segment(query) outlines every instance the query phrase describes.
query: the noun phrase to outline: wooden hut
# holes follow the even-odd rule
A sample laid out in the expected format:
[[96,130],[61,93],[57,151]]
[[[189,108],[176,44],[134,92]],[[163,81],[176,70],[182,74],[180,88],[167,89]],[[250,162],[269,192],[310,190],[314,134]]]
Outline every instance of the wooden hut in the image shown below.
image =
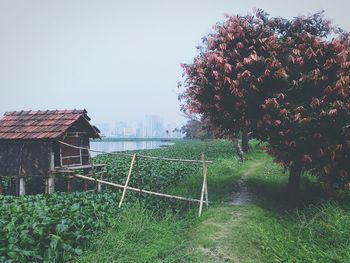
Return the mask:
[[5,176],[19,178],[19,194],[25,194],[25,182],[24,178],[30,176],[38,176],[46,178],[46,192],[50,193],[54,191],[54,184],[53,175],[55,170],[65,168],[80,168],[89,167],[90,161],[88,151],[81,149],[75,148],[59,143],[59,141],[80,147],[89,147],[89,138],[100,138],[98,129],[91,124],[86,110],[56,110],[48,111],[22,111],[6,112],[0,122],[0,179]]

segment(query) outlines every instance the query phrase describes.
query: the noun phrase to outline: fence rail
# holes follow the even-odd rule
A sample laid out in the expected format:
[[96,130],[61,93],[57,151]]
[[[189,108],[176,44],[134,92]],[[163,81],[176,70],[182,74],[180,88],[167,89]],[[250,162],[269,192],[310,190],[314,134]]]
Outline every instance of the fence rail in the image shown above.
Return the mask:
[[[73,145],[60,141],[58,141],[59,143],[73,148],[85,150],[92,152],[104,154],[112,155],[129,157],[133,157],[134,154],[132,154],[116,152],[109,153],[109,152],[94,150],[92,150],[87,147],[81,147]],[[138,157],[148,159],[160,160],[167,161],[181,162],[198,163],[202,163],[202,160],[181,159],[173,158],[169,158],[152,156],[142,155],[138,154]],[[208,160],[204,161],[209,164],[214,162],[212,161],[206,161]]]
[[[86,150],[89,152],[89,156],[91,167],[92,174],[93,178],[85,175],[81,175],[76,173],[68,168],[63,170],[57,170],[57,172],[66,173],[70,175],[75,177],[80,178],[86,181],[91,181],[95,182],[96,187],[96,191],[101,191],[101,184],[107,185],[118,188],[123,189],[122,196],[120,201],[118,207],[121,208],[126,195],[127,190],[142,193],[163,197],[186,201],[199,203],[199,217],[202,213],[203,204],[209,205],[208,195],[207,172],[207,164],[214,163],[211,161],[206,161],[204,153],[201,154],[201,160],[180,159],[159,157],[142,155],[135,153],[132,154],[115,152],[114,153],[110,153],[102,151],[91,150],[90,148],[86,147],[81,147],[73,145],[60,141],[58,141],[59,143],[73,148]],[[138,188],[132,187],[128,185],[131,177],[135,161],[136,163],[137,175],[139,178],[139,172],[138,159],[141,158],[155,160],[167,161],[176,162],[181,162],[197,164],[202,164],[202,169],[203,179],[200,199],[196,199],[173,195],[146,190]],[[95,171],[93,161],[91,157],[90,152],[102,153],[104,154],[122,156],[132,157],[128,174],[124,185],[119,184],[106,181],[102,180],[102,174],[100,179],[96,179],[98,174]]]

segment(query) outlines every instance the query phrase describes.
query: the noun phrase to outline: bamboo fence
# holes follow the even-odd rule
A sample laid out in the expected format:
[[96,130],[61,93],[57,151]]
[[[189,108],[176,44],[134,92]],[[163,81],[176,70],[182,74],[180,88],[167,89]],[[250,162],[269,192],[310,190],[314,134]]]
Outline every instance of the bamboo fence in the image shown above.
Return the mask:
[[[91,166],[91,173],[92,177],[85,175],[79,174],[72,170],[70,170],[68,166],[67,169],[60,169],[55,172],[62,173],[68,173],[70,177],[74,177],[83,179],[85,183],[88,181],[95,182],[96,191],[101,191],[101,185],[106,185],[121,189],[123,190],[121,199],[119,203],[118,207],[121,208],[126,195],[127,190],[156,196],[191,202],[199,203],[199,209],[198,216],[201,216],[204,202],[207,208],[209,204],[208,195],[207,170],[208,171],[207,165],[214,162],[205,160],[205,155],[202,151],[201,156],[201,160],[180,159],[159,157],[142,155],[136,153],[132,154],[115,152],[111,153],[100,151],[92,150],[88,147],[81,147],[73,145],[61,141],[57,141],[60,143],[67,146],[78,149],[85,150],[89,151],[89,158]],[[133,171],[134,165],[136,162],[136,171],[139,182],[140,180],[139,169],[138,162],[139,158],[164,161],[177,162],[200,164],[202,165],[202,172],[203,178],[200,199],[196,199],[162,193],[146,190],[141,188],[137,188],[129,186],[129,182]],[[102,180],[102,172],[95,172],[93,159],[91,157],[91,152],[112,155],[121,156],[132,157],[128,174],[124,185],[119,184]],[[101,175],[100,179],[97,178],[97,175]],[[68,183],[71,184],[70,180]]]

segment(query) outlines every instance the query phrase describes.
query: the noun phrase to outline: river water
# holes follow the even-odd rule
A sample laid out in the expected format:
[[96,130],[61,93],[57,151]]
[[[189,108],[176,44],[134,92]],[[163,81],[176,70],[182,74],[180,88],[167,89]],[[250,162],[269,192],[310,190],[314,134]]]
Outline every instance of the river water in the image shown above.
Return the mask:
[[[116,151],[130,151],[135,150],[154,149],[158,148],[162,146],[168,146],[173,144],[172,142],[156,140],[154,141],[143,141],[137,140],[139,141],[91,141],[90,144],[90,148],[93,150],[108,152],[108,153]],[[91,152],[91,156],[93,157],[99,154],[100,153]]]

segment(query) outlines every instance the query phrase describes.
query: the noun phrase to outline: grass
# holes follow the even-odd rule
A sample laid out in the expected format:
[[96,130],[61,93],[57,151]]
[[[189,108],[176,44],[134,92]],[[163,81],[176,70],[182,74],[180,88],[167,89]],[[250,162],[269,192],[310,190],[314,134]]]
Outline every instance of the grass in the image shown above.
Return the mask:
[[125,263],[150,262],[189,262],[191,256],[183,252],[188,245],[188,241],[183,238],[189,226],[189,216],[186,221],[173,215],[166,215],[161,218],[157,215],[147,210],[140,204],[136,204],[128,209],[124,209],[115,219],[114,223],[108,233],[99,239],[95,245],[93,250],[85,254],[83,258],[78,259],[77,262],[115,262]]
[[[350,208],[347,195],[330,198],[325,191],[312,177],[305,175],[302,182],[302,193],[304,205],[296,209],[287,209],[285,196],[287,177],[283,170],[276,164],[272,162],[271,158],[257,147],[249,154],[247,161],[243,164],[237,164],[233,165],[235,172],[239,174],[241,179],[256,196],[254,203],[245,205],[233,206],[226,203],[218,203],[209,209],[201,220],[192,230],[193,235],[192,243],[196,248],[194,252],[199,256],[201,262],[350,262]],[[228,201],[231,194],[226,191]]]
[[[202,217],[197,217],[198,207],[193,207],[187,213],[175,214],[170,212],[162,215],[139,204],[126,209],[115,218],[113,226],[107,234],[98,240],[91,247],[77,262],[350,262],[350,200],[348,192],[330,196],[325,188],[309,175],[304,175],[302,181],[302,192],[303,206],[295,209],[286,208],[286,185],[288,178],[283,170],[259,147],[254,144],[248,156],[248,160],[242,163],[227,152],[215,158],[215,163],[209,167],[208,187],[209,191],[210,207],[204,210]],[[199,196],[201,177],[200,170],[196,170],[193,176],[188,177],[177,186],[167,188],[169,192],[190,196]],[[232,205],[233,193],[239,191],[239,181],[244,183],[255,197],[251,204]],[[230,149],[226,144],[226,152]]]

